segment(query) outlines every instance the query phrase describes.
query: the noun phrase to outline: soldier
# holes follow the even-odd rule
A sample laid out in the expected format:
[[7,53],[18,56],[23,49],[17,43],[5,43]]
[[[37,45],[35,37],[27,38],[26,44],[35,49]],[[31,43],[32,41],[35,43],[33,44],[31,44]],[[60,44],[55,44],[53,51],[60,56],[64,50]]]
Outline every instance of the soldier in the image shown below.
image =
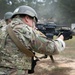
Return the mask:
[[1,20],[0,25],[0,29],[5,30],[6,26],[10,23],[12,19],[11,18],[13,14],[12,12],[7,12],[4,14],[4,18],[5,19]]
[[[32,69],[31,68],[31,59],[33,55],[31,51],[34,51],[48,55],[57,54],[62,51],[64,50],[65,46],[65,45],[64,41],[63,41],[65,37],[62,35],[59,36],[55,41],[53,40],[54,41],[49,40],[44,37],[39,35],[38,33],[37,35],[37,30],[35,28],[35,24],[37,23],[38,19],[37,14],[34,9],[28,6],[22,5],[24,6],[20,6],[16,9],[15,10],[13,14],[11,24],[10,22],[6,28],[6,31],[2,31],[2,33],[0,37],[0,49],[1,47],[0,54],[0,72],[1,70],[0,75],[4,74],[2,75],[28,75],[28,70]],[[16,43],[10,35],[8,29],[12,29],[18,39],[19,39],[20,43],[18,43],[18,45]],[[26,49],[26,50],[24,51],[23,47]],[[26,52],[26,51],[29,50],[27,51],[31,53],[27,53]],[[20,46],[19,48],[18,46],[19,44]],[[7,27],[10,26],[10,28]],[[16,39],[15,37],[14,39]],[[2,43],[1,41],[2,39]],[[22,48],[23,50],[21,50]],[[24,52],[25,52],[24,54],[23,52]]]
[[11,22],[11,18],[13,14],[12,12],[6,12],[4,15],[4,19],[7,25]]

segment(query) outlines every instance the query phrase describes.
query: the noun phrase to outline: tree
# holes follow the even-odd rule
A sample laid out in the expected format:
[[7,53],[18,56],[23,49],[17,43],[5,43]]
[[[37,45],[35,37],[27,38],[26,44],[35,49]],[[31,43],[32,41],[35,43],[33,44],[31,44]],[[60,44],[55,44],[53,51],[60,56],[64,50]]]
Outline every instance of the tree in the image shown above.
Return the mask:
[[66,25],[70,24],[69,25],[75,21],[75,13],[74,15],[75,11],[75,0],[0,0],[0,18],[3,18],[5,13],[5,12],[12,11],[13,12],[15,8],[16,8],[21,5],[26,5],[30,6],[34,8],[38,14],[39,19],[43,17],[43,18],[48,19],[54,17],[52,18],[56,19],[56,22],[60,24],[68,24]]

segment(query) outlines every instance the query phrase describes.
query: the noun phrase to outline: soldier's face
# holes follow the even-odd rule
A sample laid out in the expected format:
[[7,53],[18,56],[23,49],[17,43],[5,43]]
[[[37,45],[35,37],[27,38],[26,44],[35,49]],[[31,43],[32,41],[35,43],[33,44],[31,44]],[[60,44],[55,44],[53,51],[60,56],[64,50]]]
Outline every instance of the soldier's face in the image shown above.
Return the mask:
[[26,18],[27,25],[28,25],[33,28],[35,29],[35,23],[34,19],[28,16]]
[[6,24],[9,24],[11,21],[11,19],[7,19],[6,22]]

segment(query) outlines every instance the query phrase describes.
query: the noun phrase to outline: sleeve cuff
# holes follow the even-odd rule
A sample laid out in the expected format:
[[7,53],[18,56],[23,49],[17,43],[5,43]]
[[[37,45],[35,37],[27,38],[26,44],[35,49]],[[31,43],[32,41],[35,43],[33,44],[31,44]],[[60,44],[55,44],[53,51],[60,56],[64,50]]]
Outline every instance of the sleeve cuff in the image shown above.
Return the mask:
[[65,47],[65,42],[59,38],[57,39],[55,39],[61,42],[64,49]]

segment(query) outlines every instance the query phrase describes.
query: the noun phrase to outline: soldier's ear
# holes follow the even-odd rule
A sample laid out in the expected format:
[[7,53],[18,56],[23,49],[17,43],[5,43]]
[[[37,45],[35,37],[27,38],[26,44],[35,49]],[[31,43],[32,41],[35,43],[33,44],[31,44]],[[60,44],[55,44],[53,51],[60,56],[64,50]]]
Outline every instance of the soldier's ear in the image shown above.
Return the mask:
[[29,17],[27,16],[24,17],[25,22],[29,23],[27,22],[29,22]]

